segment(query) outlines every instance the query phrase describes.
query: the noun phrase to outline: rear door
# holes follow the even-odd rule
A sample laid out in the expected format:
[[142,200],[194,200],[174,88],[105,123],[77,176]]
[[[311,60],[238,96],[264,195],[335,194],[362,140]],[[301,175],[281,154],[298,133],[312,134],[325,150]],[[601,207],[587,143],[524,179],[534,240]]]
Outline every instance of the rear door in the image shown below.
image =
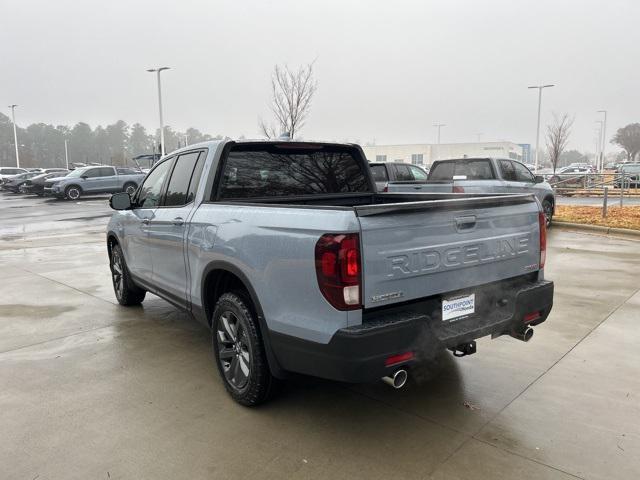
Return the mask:
[[114,167],[100,167],[100,175],[98,183],[97,189],[102,192],[114,192],[119,190],[118,185],[118,178]]
[[172,165],[169,179],[166,185],[162,200],[149,224],[149,249],[153,264],[153,284],[177,303],[184,304],[188,286],[185,253],[185,241],[188,222],[194,207],[195,195],[206,156],[206,150],[197,150],[180,154]]
[[368,308],[466,289],[472,292],[475,286],[525,274],[538,269],[539,249],[538,205],[530,195],[508,197],[473,197],[466,199],[431,201],[424,210],[411,211],[406,204],[394,211],[391,205],[355,208],[360,223],[363,265],[363,304]]
[[520,182],[518,180],[516,170],[514,163],[510,160],[506,159],[498,159],[497,162],[501,174],[502,180],[504,186],[501,191],[504,193],[517,193],[521,186]]

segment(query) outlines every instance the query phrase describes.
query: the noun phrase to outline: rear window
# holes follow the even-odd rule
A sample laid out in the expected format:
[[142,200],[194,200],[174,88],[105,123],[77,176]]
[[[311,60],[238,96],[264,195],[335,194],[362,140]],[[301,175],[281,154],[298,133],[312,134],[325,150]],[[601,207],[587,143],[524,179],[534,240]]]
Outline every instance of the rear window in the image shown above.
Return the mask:
[[306,146],[302,147],[291,144],[284,145],[245,145],[237,146],[230,151],[224,163],[219,190],[219,199],[231,199],[320,194],[366,192],[370,192],[366,174],[363,169],[362,161],[353,155],[354,151],[348,147],[328,146]]
[[454,176],[466,176],[468,180],[489,179],[495,179],[494,174],[489,160],[483,159],[471,159],[469,160],[462,160],[439,162],[435,163],[429,174],[429,180],[452,180]]
[[384,182],[388,181],[388,177],[386,167],[385,165],[373,165],[370,167],[375,182]]

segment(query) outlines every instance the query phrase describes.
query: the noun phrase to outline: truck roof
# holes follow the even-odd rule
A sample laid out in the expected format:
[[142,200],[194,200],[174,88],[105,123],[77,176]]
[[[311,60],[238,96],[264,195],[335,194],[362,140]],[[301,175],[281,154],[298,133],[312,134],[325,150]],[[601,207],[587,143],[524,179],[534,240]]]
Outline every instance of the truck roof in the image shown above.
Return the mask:
[[186,146],[168,153],[165,156],[171,155],[196,148],[216,148],[221,144],[263,144],[301,146],[317,147],[320,146],[328,146],[359,147],[359,145],[351,143],[316,141],[284,140],[260,139],[240,139],[236,140],[229,138],[225,139],[213,140],[198,143]]

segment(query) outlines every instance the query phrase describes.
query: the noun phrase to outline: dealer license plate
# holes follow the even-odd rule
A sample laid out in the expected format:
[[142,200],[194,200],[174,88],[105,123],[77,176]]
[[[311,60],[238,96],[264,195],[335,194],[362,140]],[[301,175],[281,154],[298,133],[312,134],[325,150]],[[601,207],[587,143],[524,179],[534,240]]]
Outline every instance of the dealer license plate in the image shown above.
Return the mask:
[[442,299],[442,321],[452,321],[469,315],[475,313],[475,294],[469,294],[471,295],[466,295],[448,299]]

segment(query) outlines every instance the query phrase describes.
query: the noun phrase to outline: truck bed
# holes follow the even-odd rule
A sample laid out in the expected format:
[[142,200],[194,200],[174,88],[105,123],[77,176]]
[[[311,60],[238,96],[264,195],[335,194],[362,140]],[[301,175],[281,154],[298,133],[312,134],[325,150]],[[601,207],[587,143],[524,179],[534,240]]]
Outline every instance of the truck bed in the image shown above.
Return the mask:
[[[394,210],[404,210],[414,208],[430,208],[472,205],[503,205],[533,201],[533,196],[529,194],[475,194],[441,193],[431,192],[427,193],[378,193],[322,195],[316,195],[253,198],[249,200],[228,200],[224,203],[251,205],[265,205],[289,207],[302,206],[313,208],[325,208],[332,209],[337,208],[345,210],[356,208],[360,215],[376,211],[390,212]],[[373,207],[367,209],[362,207]]]

